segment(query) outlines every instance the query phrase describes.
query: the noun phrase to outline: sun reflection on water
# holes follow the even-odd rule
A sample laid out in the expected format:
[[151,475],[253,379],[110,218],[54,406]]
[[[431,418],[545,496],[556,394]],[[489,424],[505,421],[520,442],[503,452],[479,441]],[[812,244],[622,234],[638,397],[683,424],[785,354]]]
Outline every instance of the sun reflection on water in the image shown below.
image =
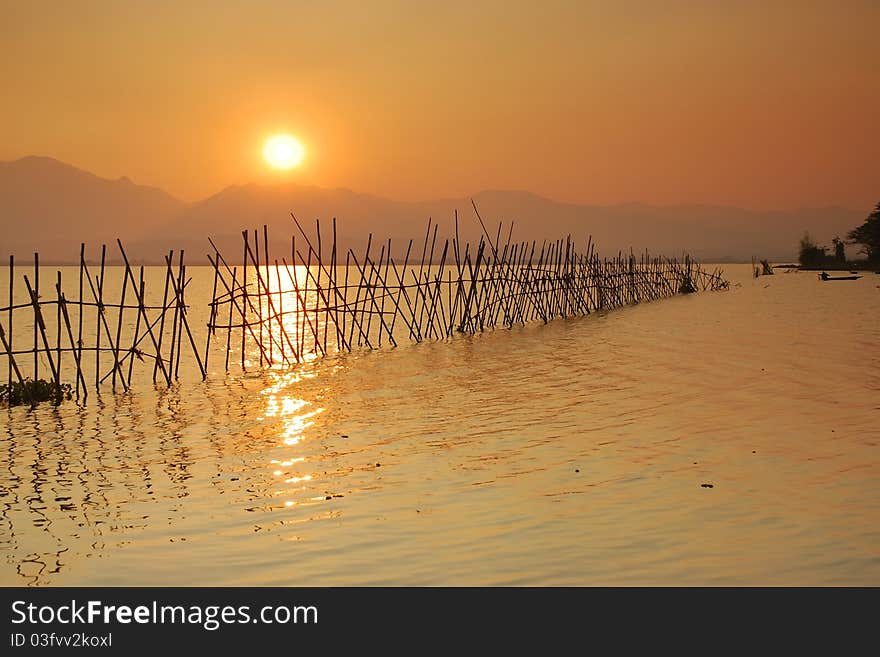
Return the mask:
[[[274,419],[280,421],[279,439],[282,446],[289,447],[300,445],[306,438],[306,431],[315,425],[314,419],[326,409],[322,407],[315,407],[313,402],[290,395],[291,387],[305,378],[312,378],[314,375],[300,371],[274,374],[274,381],[262,391],[266,401],[262,420]],[[271,497],[284,499],[284,508],[290,509],[299,505],[325,499],[309,489],[314,475],[307,470],[308,455],[290,455],[283,458],[272,459],[269,463],[273,477],[284,477],[283,482],[286,486],[272,490]]]

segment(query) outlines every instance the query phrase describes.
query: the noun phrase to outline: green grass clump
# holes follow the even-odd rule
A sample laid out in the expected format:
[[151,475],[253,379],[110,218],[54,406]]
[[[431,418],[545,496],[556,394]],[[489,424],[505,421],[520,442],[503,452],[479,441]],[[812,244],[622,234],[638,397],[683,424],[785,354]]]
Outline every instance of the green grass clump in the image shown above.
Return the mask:
[[50,401],[58,404],[65,400],[71,400],[73,392],[72,385],[65,383],[57,385],[53,381],[26,379],[22,382],[14,382],[10,385],[4,384],[0,385],[0,404],[4,403],[9,406],[14,406],[26,404],[33,406],[41,402]]

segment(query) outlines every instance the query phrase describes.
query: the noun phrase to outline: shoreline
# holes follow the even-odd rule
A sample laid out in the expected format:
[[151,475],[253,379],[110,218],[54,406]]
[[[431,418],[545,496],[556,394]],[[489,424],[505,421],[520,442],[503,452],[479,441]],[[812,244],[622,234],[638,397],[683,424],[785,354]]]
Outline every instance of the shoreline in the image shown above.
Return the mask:
[[799,271],[813,271],[817,272],[826,271],[855,271],[872,273],[876,273],[880,272],[880,263],[872,263],[865,261],[863,262],[835,263],[822,266],[800,266],[796,268]]

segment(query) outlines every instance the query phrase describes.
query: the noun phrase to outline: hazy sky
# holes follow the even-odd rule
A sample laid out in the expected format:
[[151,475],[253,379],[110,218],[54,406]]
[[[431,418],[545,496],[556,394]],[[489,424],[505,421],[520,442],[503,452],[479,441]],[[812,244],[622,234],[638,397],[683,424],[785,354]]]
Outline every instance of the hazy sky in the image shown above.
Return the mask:
[[[880,1],[734,1],[410,2],[180,1],[0,1],[0,161],[32,154],[49,155],[107,177],[126,175],[189,200],[209,195],[228,185],[286,179],[407,199],[465,195],[487,188],[525,189],[563,200],[592,203],[707,203],[771,209],[829,205],[870,208],[880,197]],[[281,130],[297,134],[309,150],[304,166],[285,175],[269,172],[259,155],[264,137]]]

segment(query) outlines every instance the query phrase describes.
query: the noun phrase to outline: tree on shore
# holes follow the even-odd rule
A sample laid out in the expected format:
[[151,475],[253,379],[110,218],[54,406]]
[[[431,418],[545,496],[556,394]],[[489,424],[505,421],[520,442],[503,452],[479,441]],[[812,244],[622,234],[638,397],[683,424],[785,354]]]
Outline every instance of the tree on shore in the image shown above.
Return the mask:
[[839,263],[846,263],[845,246],[843,241],[838,237],[840,236],[836,236],[832,239],[832,243],[834,251],[834,260]]
[[800,265],[807,267],[824,265],[827,261],[828,257],[826,251],[826,247],[822,247],[814,243],[809,233],[805,233],[800,242],[799,259]]
[[862,250],[866,255],[869,261],[880,261],[880,201],[867,218],[864,223],[851,231],[847,235],[849,242],[853,244],[858,244],[862,246]]

